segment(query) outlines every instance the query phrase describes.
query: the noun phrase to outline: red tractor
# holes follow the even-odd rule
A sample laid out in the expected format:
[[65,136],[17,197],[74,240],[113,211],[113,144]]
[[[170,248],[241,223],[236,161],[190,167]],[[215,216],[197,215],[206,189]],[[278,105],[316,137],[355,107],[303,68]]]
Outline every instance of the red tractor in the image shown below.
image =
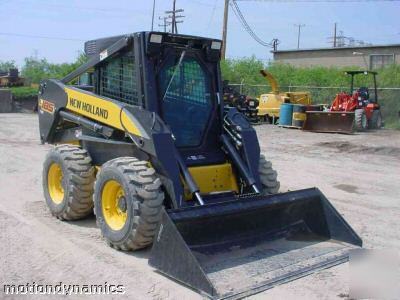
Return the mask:
[[[382,117],[380,107],[378,103],[378,97],[376,79],[377,73],[372,71],[346,71],[345,74],[351,76],[351,82],[350,93],[342,92],[337,94],[328,111],[322,112],[307,112],[307,117],[304,126],[304,130],[324,132],[343,132],[348,133],[354,130],[361,131],[368,129],[378,129],[382,127]],[[359,74],[373,76],[373,89],[371,90],[366,87],[361,87],[356,90],[354,88],[354,77]]]

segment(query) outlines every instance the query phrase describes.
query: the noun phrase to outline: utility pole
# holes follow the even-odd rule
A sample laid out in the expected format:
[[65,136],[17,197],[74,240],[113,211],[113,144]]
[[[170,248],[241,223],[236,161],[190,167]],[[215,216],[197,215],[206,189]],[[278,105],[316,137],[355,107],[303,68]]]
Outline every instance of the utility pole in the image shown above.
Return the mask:
[[337,46],[337,24],[335,21],[334,26],[334,30],[333,43],[333,47],[336,48]]
[[171,23],[167,21],[168,19],[168,17],[166,16],[162,17],[159,17],[159,20],[162,20],[162,24],[158,24],[159,27],[162,27],[164,32],[167,32],[167,28]]
[[173,4],[172,17],[172,33],[176,33],[177,32],[176,17],[176,0],[173,0]]
[[222,60],[225,60],[226,55],[227,33],[228,18],[229,6],[229,0],[225,0],[224,11],[223,25],[222,38],[222,43],[221,56]]
[[300,47],[300,40],[301,32],[301,28],[305,26],[305,24],[295,24],[296,27],[298,27],[298,31],[297,44],[297,49],[301,48]]
[[152,20],[151,31],[155,30],[154,29],[154,22],[155,10],[156,0],[153,0],[153,4],[152,15]]
[[178,33],[177,23],[183,23],[183,19],[179,21],[178,19],[186,17],[183,15],[177,15],[177,13],[181,13],[185,11],[182,9],[176,9],[176,0],[173,0],[173,7],[172,11],[167,11],[164,13],[169,14],[166,19],[171,19],[172,30],[170,31],[173,33]]
[[279,39],[275,38],[272,40],[272,45],[274,53],[276,51],[277,51],[278,46],[280,43]]

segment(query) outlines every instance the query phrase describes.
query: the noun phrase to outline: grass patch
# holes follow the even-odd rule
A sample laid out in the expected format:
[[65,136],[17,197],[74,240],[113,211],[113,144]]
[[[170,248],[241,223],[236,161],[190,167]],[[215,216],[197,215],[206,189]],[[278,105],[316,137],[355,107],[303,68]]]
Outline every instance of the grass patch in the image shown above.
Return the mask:
[[12,94],[15,99],[19,99],[28,97],[37,96],[38,92],[38,90],[37,88],[29,87],[12,87],[11,90]]

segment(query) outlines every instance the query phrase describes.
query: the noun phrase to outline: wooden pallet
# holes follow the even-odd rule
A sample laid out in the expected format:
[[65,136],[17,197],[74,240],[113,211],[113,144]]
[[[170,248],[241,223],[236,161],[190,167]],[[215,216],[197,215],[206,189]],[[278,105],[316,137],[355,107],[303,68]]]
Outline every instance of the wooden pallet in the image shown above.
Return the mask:
[[287,125],[279,125],[277,126],[283,128],[296,129],[302,129],[302,127]]

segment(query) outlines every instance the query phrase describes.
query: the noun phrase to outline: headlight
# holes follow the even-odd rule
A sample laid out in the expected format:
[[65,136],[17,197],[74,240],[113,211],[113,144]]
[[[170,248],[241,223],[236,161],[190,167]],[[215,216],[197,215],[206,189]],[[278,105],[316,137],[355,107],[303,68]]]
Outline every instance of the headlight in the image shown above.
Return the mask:
[[162,35],[158,34],[151,34],[150,39],[150,43],[154,43],[161,44],[162,42]]
[[211,45],[211,49],[216,50],[221,50],[222,44],[220,41],[212,41]]

